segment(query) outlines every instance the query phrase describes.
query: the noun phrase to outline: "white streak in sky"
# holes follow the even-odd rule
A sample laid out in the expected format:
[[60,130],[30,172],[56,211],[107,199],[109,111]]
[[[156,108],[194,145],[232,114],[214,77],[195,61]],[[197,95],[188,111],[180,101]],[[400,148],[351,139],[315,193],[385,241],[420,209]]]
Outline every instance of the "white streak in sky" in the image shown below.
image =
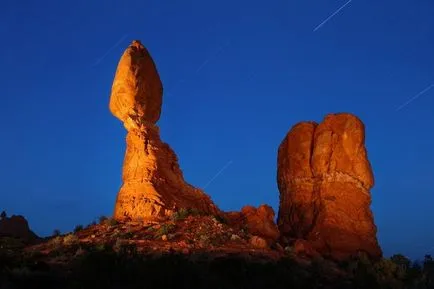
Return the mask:
[[350,0],[347,2],[342,6],[338,9],[332,14],[321,23],[313,30],[314,32],[318,30],[320,28],[325,24],[337,14],[351,2],[353,0]]
[[434,87],[434,83],[432,84],[417,94],[406,102],[399,106],[396,110],[397,111],[401,110],[403,108],[421,96],[425,93],[429,91],[430,89]]
[[99,58],[96,61],[91,67],[97,66],[101,61],[105,59],[105,58],[109,53],[123,42],[128,36],[128,34],[125,34],[122,38],[117,41],[113,46],[109,48],[105,54],[104,54]]
[[220,46],[216,52],[210,57],[205,60],[198,68],[196,71],[196,73],[200,72],[209,62],[212,58],[216,56],[224,50],[230,43],[230,41],[229,41],[224,45]]
[[232,164],[232,160],[230,161],[218,172],[213,176],[210,180],[203,188],[204,189],[210,185],[220,174]]
[[[230,40],[229,40],[225,43],[227,44],[222,45],[208,58],[196,69],[195,74],[197,74],[215,57],[226,49],[226,47],[230,45]],[[178,81],[177,81],[173,87],[169,89],[169,90],[167,93],[168,96],[173,95],[172,91],[173,92],[179,84],[180,84],[187,81],[184,80],[182,79]]]

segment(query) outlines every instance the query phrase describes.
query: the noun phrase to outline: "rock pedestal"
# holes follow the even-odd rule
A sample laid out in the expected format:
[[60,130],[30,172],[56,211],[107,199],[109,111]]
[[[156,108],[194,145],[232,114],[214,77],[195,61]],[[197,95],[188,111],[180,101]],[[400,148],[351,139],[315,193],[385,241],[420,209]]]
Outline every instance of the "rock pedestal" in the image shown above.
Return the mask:
[[280,203],[278,217],[278,224],[281,235],[286,241],[301,239],[309,241],[313,248],[322,254],[337,259],[343,259],[362,251],[375,258],[380,257],[382,253],[376,237],[376,228],[370,207],[371,201],[370,189],[374,186],[374,179],[364,142],[365,138],[363,123],[354,115],[344,113],[327,115],[322,123],[304,122],[295,125],[286,136],[278,149],[278,163],[277,178],[280,195]]

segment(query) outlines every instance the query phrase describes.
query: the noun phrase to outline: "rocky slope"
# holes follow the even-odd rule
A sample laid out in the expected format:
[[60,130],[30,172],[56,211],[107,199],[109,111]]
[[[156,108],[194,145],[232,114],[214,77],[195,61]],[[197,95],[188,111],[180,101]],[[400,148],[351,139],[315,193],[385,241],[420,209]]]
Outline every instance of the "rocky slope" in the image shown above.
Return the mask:
[[[432,259],[426,257],[423,270],[419,265],[410,267],[410,261],[401,255],[396,255],[390,259],[382,259],[373,263],[362,254],[349,259],[344,262],[334,262],[307,250],[310,245],[306,241],[298,240],[293,245],[284,249],[277,244],[270,247],[264,246],[264,240],[250,233],[244,228],[237,228],[224,220],[214,216],[199,214],[195,211],[182,209],[163,222],[118,222],[114,219],[100,217],[100,222],[84,227],[79,226],[71,233],[44,238],[38,244],[29,246],[14,238],[0,237],[0,288],[70,288],[141,288],[145,287],[158,288],[247,288],[251,289],[268,288],[385,288],[432,288]],[[257,208],[255,216],[261,215],[264,209]],[[248,208],[244,212],[252,210]]]

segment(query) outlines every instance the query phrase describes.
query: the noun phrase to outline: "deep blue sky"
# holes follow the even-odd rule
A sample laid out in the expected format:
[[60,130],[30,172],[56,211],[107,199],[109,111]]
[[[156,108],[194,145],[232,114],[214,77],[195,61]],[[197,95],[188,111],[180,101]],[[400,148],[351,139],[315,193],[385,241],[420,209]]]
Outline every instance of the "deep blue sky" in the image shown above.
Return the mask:
[[224,210],[239,210],[243,205],[269,203],[277,210],[276,160],[278,146],[291,126],[302,120],[320,121],[329,112],[352,112],[366,123],[368,152],[376,179],[372,206],[378,228],[378,237],[385,253],[401,252],[412,257],[420,257],[434,247],[434,181],[433,174],[434,152],[434,88],[428,91],[397,112],[398,107],[434,83],[434,2],[430,0],[354,0],[315,32],[316,26],[348,1],[334,0],[237,1],[228,0],[210,1],[193,0],[177,1],[91,1],[87,0],[59,1],[3,0],[0,11],[0,85],[1,89],[0,122],[1,135],[0,148],[1,207],[12,213],[26,215],[34,231],[44,236],[57,228],[63,231],[72,230],[76,224],[87,224],[100,215],[112,213],[116,194],[121,184],[121,169],[125,147],[124,138],[126,133],[121,123],[109,113],[108,106],[111,85],[119,57],[131,40],[139,38],[150,51],[156,63],[165,88],[162,116],[159,122],[163,138],[177,153],[187,181],[202,188],[227,162],[233,161],[206,189],[218,205]]

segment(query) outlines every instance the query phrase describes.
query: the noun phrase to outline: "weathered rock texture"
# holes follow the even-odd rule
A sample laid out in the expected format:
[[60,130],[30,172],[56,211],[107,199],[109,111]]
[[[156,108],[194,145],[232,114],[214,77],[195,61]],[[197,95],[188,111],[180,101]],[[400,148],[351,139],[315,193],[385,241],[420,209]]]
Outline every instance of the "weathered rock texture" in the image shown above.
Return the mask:
[[301,239],[308,240],[312,247],[323,255],[328,255],[337,259],[342,259],[363,250],[372,257],[380,257],[382,253],[376,238],[376,228],[370,208],[371,200],[370,190],[374,184],[374,179],[364,143],[365,139],[363,123],[354,115],[344,113],[327,115],[320,125],[313,122],[303,122],[294,126],[286,136],[278,149],[278,163],[277,178],[280,195],[280,204],[278,216],[278,225],[283,239],[292,240]]
[[22,216],[18,215],[14,215],[10,217],[5,217],[0,219],[0,236],[4,236],[17,238],[21,239],[25,241],[34,241],[39,238],[35,233],[30,230],[27,220]]
[[235,227],[239,229],[246,229],[249,233],[263,238],[268,241],[273,242],[277,241],[279,237],[279,232],[276,224],[274,221],[275,214],[273,209],[267,205],[262,205],[257,208],[250,206],[246,206],[242,208],[241,212],[232,212],[226,213],[226,217],[230,225]]
[[134,41],[126,50],[122,56],[117,68],[116,74],[113,82],[110,100],[110,110],[114,116],[123,121],[128,131],[131,125],[135,128],[139,128],[140,124],[148,122],[154,124],[159,120],[161,112],[163,87],[155,65],[149,53],[143,45],[138,41]]
[[126,139],[127,145],[123,168],[123,184],[118,194],[115,207],[114,218],[120,220],[136,219],[149,220],[158,220],[181,208],[191,208],[208,214],[220,214],[219,210],[207,195],[185,182],[174,151],[166,144],[161,141],[158,128],[155,124],[160,116],[162,100],[162,85],[154,63],[145,47],[138,41],[134,41],[124,53],[118,65],[112,89],[110,101],[110,109],[113,115],[121,120],[128,132]]

